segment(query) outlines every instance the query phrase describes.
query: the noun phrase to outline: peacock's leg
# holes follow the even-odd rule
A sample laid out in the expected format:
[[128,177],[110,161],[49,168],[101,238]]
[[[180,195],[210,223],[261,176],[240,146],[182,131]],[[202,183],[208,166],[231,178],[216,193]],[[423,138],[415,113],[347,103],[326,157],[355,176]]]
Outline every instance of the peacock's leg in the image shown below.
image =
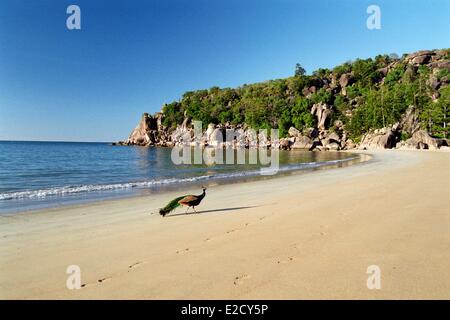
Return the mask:
[[195,213],[197,214],[197,213],[194,206],[192,207]]
[[189,205],[186,210],[185,214],[187,214],[187,213],[189,209]]

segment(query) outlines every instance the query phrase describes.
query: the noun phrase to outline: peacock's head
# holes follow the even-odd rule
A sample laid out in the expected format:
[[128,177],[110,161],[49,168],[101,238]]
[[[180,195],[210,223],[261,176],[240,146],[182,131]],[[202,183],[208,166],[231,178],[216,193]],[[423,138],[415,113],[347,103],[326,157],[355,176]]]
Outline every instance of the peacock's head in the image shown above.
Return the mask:
[[202,187],[204,193],[207,189],[207,187],[203,186]]

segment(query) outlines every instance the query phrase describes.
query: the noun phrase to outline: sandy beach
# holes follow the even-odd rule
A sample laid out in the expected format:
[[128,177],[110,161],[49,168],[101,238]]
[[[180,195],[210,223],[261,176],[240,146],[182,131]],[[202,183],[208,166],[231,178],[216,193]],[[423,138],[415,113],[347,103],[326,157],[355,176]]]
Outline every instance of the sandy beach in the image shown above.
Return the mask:
[[[143,197],[122,199],[40,211],[0,216],[0,299],[351,299],[450,299],[450,152],[388,151],[374,152],[372,161],[353,166],[282,177],[261,181],[215,186],[209,188],[205,199],[197,209],[198,214],[183,215],[185,209],[179,209],[167,217],[151,214],[181,192],[173,192]],[[81,270],[82,289],[69,290],[66,286],[68,265],[78,265]],[[381,290],[367,289],[367,267],[375,264],[381,269]],[[182,192],[199,194],[198,188]]]

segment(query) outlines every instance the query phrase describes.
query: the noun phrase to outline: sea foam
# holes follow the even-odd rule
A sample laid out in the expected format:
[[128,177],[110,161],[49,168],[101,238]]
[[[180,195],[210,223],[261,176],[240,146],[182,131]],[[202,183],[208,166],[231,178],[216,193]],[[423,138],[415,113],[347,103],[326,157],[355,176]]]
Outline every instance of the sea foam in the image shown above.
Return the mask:
[[[194,183],[203,181],[221,179],[235,179],[245,177],[258,176],[261,172],[258,170],[227,173],[223,173],[184,178],[153,179],[153,180],[124,183],[92,185],[73,185],[35,190],[29,190],[13,192],[0,193],[0,200],[36,199],[40,199],[50,197],[67,196],[75,194],[79,194],[95,192],[136,189],[140,188],[142,189],[166,185]],[[342,159],[319,162],[311,162],[282,166],[278,171],[282,172],[306,169],[312,169],[348,161],[355,158]]]

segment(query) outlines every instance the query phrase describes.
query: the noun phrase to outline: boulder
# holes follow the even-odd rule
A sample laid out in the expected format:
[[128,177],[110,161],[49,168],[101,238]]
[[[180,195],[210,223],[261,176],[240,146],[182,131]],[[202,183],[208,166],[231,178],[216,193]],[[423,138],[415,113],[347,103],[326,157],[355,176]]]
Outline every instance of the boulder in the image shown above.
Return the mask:
[[397,148],[402,149],[424,149],[437,150],[440,146],[437,140],[437,139],[432,138],[425,130],[418,130],[413,134],[411,138],[398,144],[397,143]]
[[313,85],[313,86],[303,88],[302,93],[305,97],[309,97],[309,96],[317,91],[317,87]]
[[395,147],[397,140],[397,136],[395,132],[390,128],[385,128],[376,130],[372,133],[367,133],[369,134],[364,135],[359,146],[359,149],[365,149],[363,150],[372,149],[391,149]]
[[283,138],[285,139],[280,139],[280,145],[279,143],[280,149],[285,150],[289,150],[291,145],[291,141],[287,140],[289,139]]
[[416,131],[420,129],[420,124],[417,111],[416,110],[414,106],[409,106],[408,108],[402,117],[399,124],[399,129],[400,127],[401,131],[406,133],[410,135],[414,134]]
[[420,65],[424,64],[430,61],[431,60],[431,56],[429,55],[421,55],[414,57],[411,61],[412,63]]
[[428,50],[422,50],[424,51],[419,51],[411,54],[407,56],[406,60],[410,62],[409,63],[416,65],[422,65],[427,63],[431,61],[433,55],[434,57],[435,53],[435,52]]
[[258,135],[258,147],[269,147],[270,145],[270,141],[266,134],[264,134],[261,132],[259,132]]
[[340,146],[339,144],[335,142],[332,142],[324,146],[329,150],[336,151],[340,150]]
[[170,139],[174,144],[175,145],[190,145],[192,141],[193,133],[193,131],[189,128],[183,125],[179,126],[177,126],[177,128],[171,133]]
[[338,82],[334,74],[333,75],[332,73],[331,78],[330,88],[334,89],[335,88],[338,86]]
[[307,136],[313,139],[317,137],[318,137],[319,133],[318,129],[316,128],[307,128],[303,130],[303,135]]
[[239,128],[234,130],[235,138],[235,147],[238,148],[245,148],[249,146],[246,143],[246,136],[245,131],[241,128]]
[[206,132],[205,133],[205,139],[207,144],[210,139],[210,138],[216,127],[214,124],[210,123],[207,128]]
[[194,135],[194,131],[191,127],[191,120],[189,117],[185,117],[185,118],[180,126],[179,124],[174,131],[170,134],[170,142],[171,140],[174,145],[182,145],[186,146],[191,145],[191,142],[193,142]]
[[338,130],[343,130],[344,126],[343,122],[340,120],[335,120],[334,123],[334,127]]
[[163,122],[164,118],[164,114],[162,112],[158,112],[154,115],[154,119],[156,119],[157,130],[159,131],[163,131],[164,129]]
[[332,110],[331,112],[331,107],[324,103],[317,103],[312,106],[311,113],[312,114],[317,117],[318,127],[319,130],[325,130],[327,125],[328,125],[330,114],[331,116]]
[[388,73],[389,71],[389,67],[382,67],[384,68],[380,68],[377,70],[384,78]]
[[356,144],[352,141],[354,140],[349,139],[345,142],[344,149],[347,150],[351,150],[356,148]]
[[224,141],[225,137],[225,130],[220,128],[216,128],[211,134],[209,137],[208,142],[207,140],[208,145],[218,147],[216,146],[220,146]]
[[335,143],[339,145],[340,145],[341,140],[339,136],[336,132],[332,132],[328,133],[324,133],[323,137],[321,139],[322,144],[325,146],[329,145],[327,144]]
[[301,135],[300,131],[297,129],[293,127],[290,127],[288,131],[289,136],[292,137],[300,137]]
[[424,144],[429,149],[435,150],[438,149],[439,145],[437,140],[429,135],[427,131],[423,130],[419,130],[414,133],[411,139],[412,139],[419,142],[420,143]]
[[305,136],[295,137],[295,141],[292,145],[291,148],[294,149],[305,149],[310,150],[313,146],[313,142],[310,137]]
[[440,149],[450,146],[450,142],[449,139],[445,139],[446,138],[442,139],[436,139],[437,144]]
[[430,67],[434,69],[448,69],[446,70],[450,71],[450,61],[446,60],[448,61],[438,61],[430,63],[429,66]]
[[353,76],[349,73],[344,73],[346,74],[342,74],[339,80],[339,83],[342,88],[345,88],[346,86],[351,85],[354,81],[354,80]]
[[432,76],[427,82],[427,83],[432,89],[436,91],[437,90],[440,88],[441,84],[440,80],[438,79],[434,76]]
[[333,141],[335,142],[339,142],[340,140],[340,139],[339,135],[335,132],[330,132],[332,133],[329,133],[327,137],[328,139]]
[[317,145],[313,147],[312,151],[325,151],[327,150],[325,146],[319,145]]
[[127,140],[128,144],[135,145],[140,145],[144,146],[149,144],[151,141],[149,133],[153,130],[157,130],[157,124],[156,120],[147,113],[144,113],[141,118],[140,122],[132,132]]

